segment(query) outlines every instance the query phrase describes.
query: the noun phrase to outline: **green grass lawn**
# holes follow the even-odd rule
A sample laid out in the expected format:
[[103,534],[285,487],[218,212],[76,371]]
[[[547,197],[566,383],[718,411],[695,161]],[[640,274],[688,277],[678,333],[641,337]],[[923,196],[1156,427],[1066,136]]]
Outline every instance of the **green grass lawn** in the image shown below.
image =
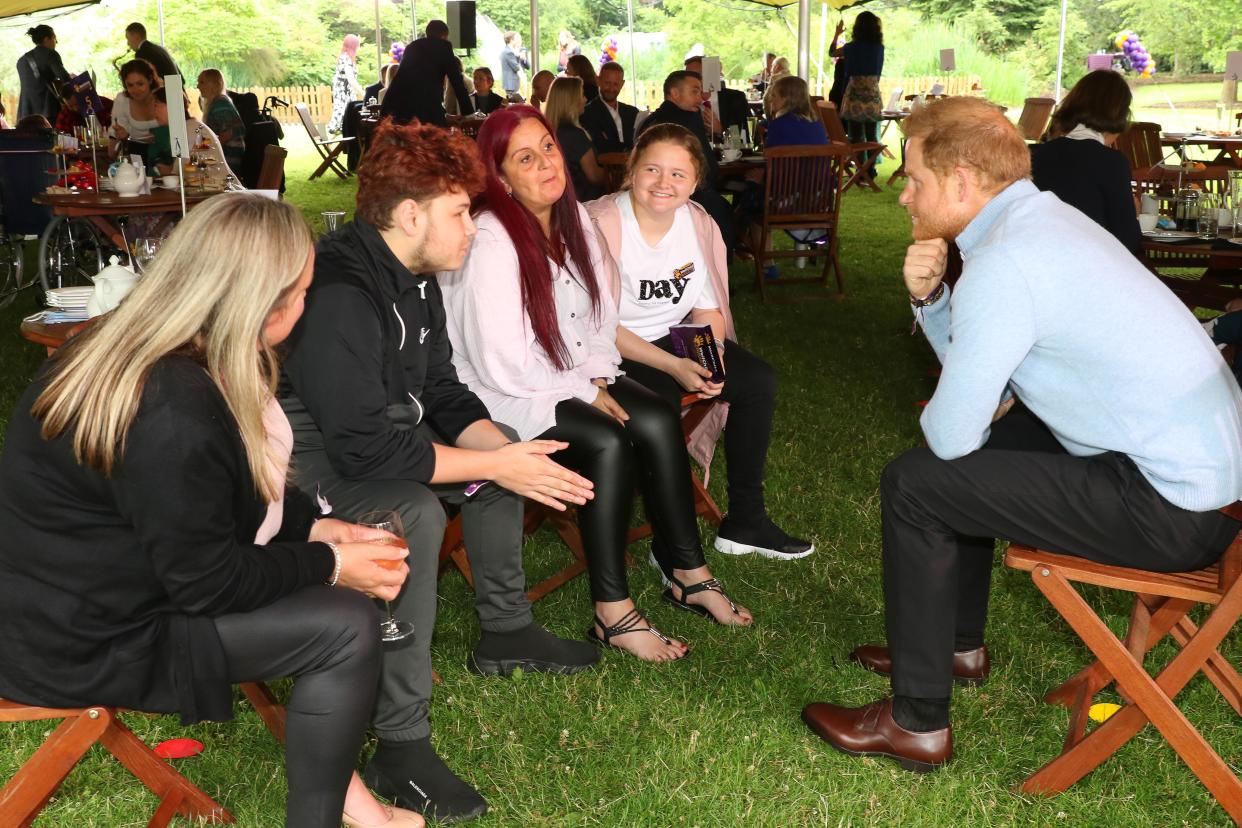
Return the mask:
[[[779,523],[817,541],[816,555],[789,563],[707,554],[713,569],[758,618],[754,629],[730,631],[660,603],[658,578],[645,564],[629,572],[635,599],[657,626],[688,641],[694,653],[681,663],[656,667],[610,652],[594,672],[572,677],[518,676],[510,680],[472,678],[463,665],[478,632],[469,589],[456,572],[442,579],[434,664],[444,678],[433,703],[435,741],[442,755],[489,798],[493,810],[480,826],[953,826],[1226,826],[1230,820],[1151,727],[1066,795],[1051,800],[1015,793],[1017,784],[1060,751],[1067,711],[1041,705],[1041,694],[1084,664],[1087,652],[1023,574],[997,569],[991,602],[992,677],[985,686],[955,693],[956,760],[938,773],[919,778],[887,762],[836,754],[802,725],[797,713],[811,699],[860,705],[888,692],[887,681],[847,662],[853,646],[883,640],[878,479],[885,462],[920,442],[916,402],[931,395],[933,356],[921,337],[913,337],[899,273],[910,229],[893,189],[880,194],[852,192],[846,197],[841,246],[849,296],[837,302],[802,289],[797,302],[763,305],[757,300],[750,266],[735,267],[733,307],[742,342],[779,368],[781,387],[766,484],[770,510]],[[284,787],[281,752],[250,708],[240,701],[235,722],[182,728],[174,717],[129,715],[126,721],[149,743],[183,735],[205,742],[203,755],[176,763],[188,777],[233,811],[242,827],[282,825]],[[97,748],[69,778],[39,826],[143,826],[156,805],[154,798]],[[1207,681],[1197,677],[1179,697],[1191,720],[1235,766],[1242,756],[1238,719]],[[0,314],[3,327],[0,401],[7,412],[39,363],[39,353],[15,334],[19,318],[36,307],[32,296]],[[304,180],[312,167],[307,145],[293,140],[288,198],[311,215],[352,205],[354,182]],[[582,636],[591,615],[586,579],[579,578],[535,607],[538,620],[560,635]],[[51,727],[37,723],[0,726],[0,780],[9,777]],[[537,580],[564,562],[567,552],[546,529],[527,542],[527,577]],[[1128,609],[1118,596],[1091,593],[1115,628],[1124,623]],[[723,499],[724,458],[718,453],[710,489]],[[1236,664],[1242,655],[1235,636],[1225,653]],[[648,557],[644,544],[632,550],[637,561]]]

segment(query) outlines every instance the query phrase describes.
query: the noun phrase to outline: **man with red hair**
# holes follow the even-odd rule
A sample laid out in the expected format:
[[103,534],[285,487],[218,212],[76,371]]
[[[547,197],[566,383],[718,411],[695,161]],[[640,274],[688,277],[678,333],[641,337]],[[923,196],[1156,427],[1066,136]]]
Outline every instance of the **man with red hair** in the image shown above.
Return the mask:
[[[985,682],[990,668],[984,634],[995,537],[1107,564],[1167,572],[1196,570],[1220,558],[1240,524],[1216,510],[1242,497],[1242,393],[1194,315],[1107,230],[1029,181],[1030,157],[1022,137],[996,107],[976,98],[939,100],[905,121],[907,185],[899,200],[912,217],[914,238],[902,272],[914,315],[943,365],[941,379],[920,420],[928,447],[911,449],[886,466],[880,483],[887,646],[860,646],[850,655],[860,666],[891,677],[893,696],[856,709],[820,702],[807,705],[801,716],[814,732],[842,753],[891,757],[911,771],[930,772],[954,755],[949,713],[952,685]],[[956,241],[965,262],[951,293],[944,280],[948,241]]]
[[329,502],[335,514],[355,519],[367,510],[388,509],[400,512],[410,549],[410,577],[392,609],[397,618],[413,622],[414,636],[386,649],[373,723],[380,743],[363,776],[383,796],[442,821],[458,821],[486,813],[486,801],[442,762],[431,745],[428,712],[431,689],[430,645],[435,621],[438,556],[446,521],[441,501],[461,507],[464,537],[473,575],[482,638],[467,660],[472,673],[506,676],[514,670],[572,673],[592,667],[600,655],[590,644],[557,638],[533,621],[521,559],[524,496],[558,509],[592,498],[592,484],[547,457],[567,444],[551,441],[518,442],[514,431],[491,420],[484,405],[458,378],[452,363],[441,291],[433,273],[460,268],[475,231],[470,214],[471,196],[483,188],[484,175],[474,144],[464,136],[428,125],[399,126],[388,121],[377,130],[360,169],[355,220],[319,241],[316,252],[315,279],[285,362],[280,398],[294,429],[294,474],[299,484]]

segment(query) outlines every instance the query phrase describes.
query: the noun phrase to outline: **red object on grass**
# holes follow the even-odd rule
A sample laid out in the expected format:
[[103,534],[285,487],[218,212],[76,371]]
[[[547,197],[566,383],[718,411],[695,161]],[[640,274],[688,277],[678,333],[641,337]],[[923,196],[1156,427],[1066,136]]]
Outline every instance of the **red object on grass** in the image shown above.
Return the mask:
[[154,753],[162,758],[169,759],[187,758],[200,754],[204,748],[203,744],[197,740],[186,738],[174,738],[161,743],[154,748]]

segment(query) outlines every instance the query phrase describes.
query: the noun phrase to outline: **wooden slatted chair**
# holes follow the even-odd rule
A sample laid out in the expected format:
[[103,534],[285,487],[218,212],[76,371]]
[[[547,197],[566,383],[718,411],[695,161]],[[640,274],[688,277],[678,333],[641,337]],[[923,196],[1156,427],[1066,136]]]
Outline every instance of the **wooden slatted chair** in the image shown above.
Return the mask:
[[[524,535],[534,534],[546,521],[560,537],[573,557],[568,564],[527,591],[527,597],[532,603],[539,600],[587,571],[587,560],[574,508],[560,511],[527,500],[524,522]],[[462,535],[460,514],[452,518],[447,525],[439,559],[441,576],[450,566],[458,569],[473,589],[473,579]],[[683,410],[682,429],[687,440],[710,411],[716,400],[703,400],[692,394],[685,394],[682,399]],[[718,526],[724,515],[696,473],[691,472],[696,515]],[[627,544],[650,536],[653,530],[648,522],[628,530]]]
[[[1192,573],[1159,573],[1107,565],[1014,544],[1004,558],[1007,566],[1030,572],[1034,583],[1098,659],[1045,697],[1045,702],[1071,708],[1070,725],[1062,753],[1029,778],[1021,788],[1028,793],[1054,794],[1063,792],[1106,760],[1151,722],[1235,822],[1242,824],[1242,781],[1175,705],[1174,699],[1195,675],[1202,672],[1237,713],[1242,716],[1242,678],[1217,649],[1242,616],[1242,531],[1216,564]],[[1128,633],[1120,641],[1076,591],[1075,582],[1135,593]],[[1087,734],[1088,711],[1095,695],[1114,682],[1125,703],[1122,709]],[[1181,650],[1154,677],[1143,667],[1146,654],[1168,635]],[[1200,603],[1211,608],[1199,626],[1192,621],[1188,612]],[[1241,501],[1221,511],[1242,520]]]
[[301,122],[313,144],[322,158],[322,162],[310,176],[308,180],[314,180],[330,170],[343,179],[347,179],[351,174],[344,164],[340,154],[355,140],[353,137],[347,138],[330,139],[324,136],[312,119],[309,109],[305,103],[297,102],[294,106]]
[[[824,146],[786,146],[767,149],[764,155],[766,168],[764,210],[761,222],[758,248],[754,253],[757,285],[762,298],[766,301],[769,287],[784,284],[806,284],[819,283],[827,288],[830,270],[835,272],[838,299],[844,297],[844,282],[838,251],[840,210],[847,163],[854,153],[851,148],[837,144]],[[770,258],[823,257],[822,276],[764,279],[764,265]],[[770,245],[774,230],[824,230],[824,241],[796,250],[771,250]]]
[[836,108],[832,102],[820,100],[817,105],[817,110],[831,143],[847,146],[851,153],[847,163],[850,174],[841,192],[847,191],[857,183],[878,192],[881,188],[869,174],[886,150],[886,146],[879,142],[851,142]]
[[[128,712],[120,708],[100,706],[71,709],[46,708],[0,699],[0,722],[62,720],[60,724],[0,791],[0,825],[4,828],[29,828],[67,776],[94,744],[100,744],[161,800],[146,828],[165,828],[176,814],[210,824],[234,823],[235,819],[230,812],[183,776],[170,764],[159,757],[120,720],[119,713]],[[264,682],[242,683],[241,689],[278,742],[284,743],[285,711]]]
[[1151,122],[1134,122],[1118,137],[1115,147],[1126,156],[1134,173],[1147,173],[1160,164],[1164,156],[1164,152],[1161,142],[1161,125]]
[[288,154],[288,150],[277,145],[269,145],[264,148],[264,159],[256,183],[255,189],[280,191],[284,178],[284,165]]
[[602,153],[597,156],[597,162],[604,170],[606,175],[605,188],[605,194],[614,193],[621,189],[624,180],[626,167],[629,157],[629,153],[623,152],[613,152],[611,153]]
[[1047,127],[1056,103],[1055,99],[1038,97],[1025,98],[1024,106],[1017,122],[1017,129],[1026,141],[1039,141]]

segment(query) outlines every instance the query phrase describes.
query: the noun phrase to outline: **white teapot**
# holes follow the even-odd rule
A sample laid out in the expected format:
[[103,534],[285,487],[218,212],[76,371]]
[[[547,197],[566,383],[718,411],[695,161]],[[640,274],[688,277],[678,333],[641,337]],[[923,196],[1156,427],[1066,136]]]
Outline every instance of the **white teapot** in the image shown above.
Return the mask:
[[122,197],[133,197],[138,196],[145,182],[145,172],[140,168],[133,165],[128,158],[124,158],[116,168],[109,171],[109,177],[118,195]]
[[86,310],[91,318],[115,309],[137,283],[138,277],[132,270],[119,264],[119,259],[115,255],[110,257],[109,264],[93,278],[94,289],[87,302]]

